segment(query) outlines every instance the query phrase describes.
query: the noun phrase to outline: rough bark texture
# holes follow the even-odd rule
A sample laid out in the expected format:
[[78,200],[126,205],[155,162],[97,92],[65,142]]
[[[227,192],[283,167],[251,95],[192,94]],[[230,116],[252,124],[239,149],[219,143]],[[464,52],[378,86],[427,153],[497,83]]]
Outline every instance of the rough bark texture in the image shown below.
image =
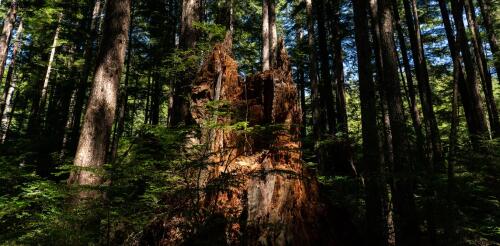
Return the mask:
[[102,39],[99,53],[97,57],[96,68],[91,92],[86,112],[84,117],[84,121],[74,162],[75,166],[82,169],[73,172],[68,180],[69,184],[89,185],[91,186],[99,184],[102,181],[100,176],[93,170],[102,167],[106,160],[107,147],[111,132],[112,125],[114,120],[121,72],[124,61],[128,38],[128,32],[130,20],[130,0],[108,0],[106,7],[106,14]]
[[[238,78],[237,65],[231,54],[231,39],[229,35],[224,43],[216,45],[213,52],[209,55],[193,83],[190,114],[202,131],[192,142],[206,146],[208,155],[208,166],[202,170],[198,183],[203,193],[198,203],[202,216],[197,218],[211,230],[215,230],[209,220],[216,218],[220,222],[216,231],[209,234],[199,233],[204,229],[180,231],[178,224],[187,219],[178,217],[161,224],[163,233],[151,243],[160,245],[195,244],[201,241],[211,244],[244,245],[315,245],[319,243],[332,245],[330,241],[320,241],[319,214],[322,208],[318,200],[318,183],[303,166],[301,161],[300,140],[301,113],[297,88],[293,82],[286,52],[281,52],[277,64],[277,68],[250,77],[245,81]],[[243,121],[248,121],[251,127],[266,126],[266,130],[246,134],[227,127],[206,128],[206,123],[214,121],[223,126],[231,125]],[[229,113],[216,116],[206,105],[221,105],[220,109]],[[326,238],[331,237],[327,232]]]

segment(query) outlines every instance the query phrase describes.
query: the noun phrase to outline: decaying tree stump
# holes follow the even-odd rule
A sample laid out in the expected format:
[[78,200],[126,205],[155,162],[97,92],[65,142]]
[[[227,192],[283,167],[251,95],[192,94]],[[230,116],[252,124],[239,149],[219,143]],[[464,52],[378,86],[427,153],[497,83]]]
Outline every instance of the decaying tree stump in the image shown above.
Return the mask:
[[216,45],[213,51],[207,58],[193,84],[191,99],[191,116],[199,127],[200,133],[195,142],[206,147],[208,155],[207,166],[196,178],[201,191],[199,203],[204,228],[193,229],[192,235],[179,236],[179,231],[166,233],[165,237],[177,238],[173,240],[163,240],[161,244],[196,244],[259,245],[317,245],[321,237],[325,230],[320,228],[319,222],[324,211],[318,197],[318,184],[315,178],[303,165],[301,160],[300,139],[301,111],[297,89],[293,81],[287,55],[282,42],[277,64],[277,68],[249,77],[245,81],[238,77],[237,62],[232,58],[230,34],[223,43]]

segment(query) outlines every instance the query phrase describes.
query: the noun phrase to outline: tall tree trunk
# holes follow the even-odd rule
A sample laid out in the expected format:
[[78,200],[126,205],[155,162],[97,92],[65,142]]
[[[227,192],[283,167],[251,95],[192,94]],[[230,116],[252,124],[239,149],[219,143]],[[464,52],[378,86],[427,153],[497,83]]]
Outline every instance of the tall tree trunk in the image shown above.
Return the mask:
[[323,131],[333,135],[337,132],[336,120],[335,103],[333,92],[332,79],[330,72],[329,52],[328,48],[326,23],[325,19],[326,5],[324,0],[319,0],[316,7],[318,26],[318,37],[319,55],[321,75],[319,84],[320,88],[320,100],[322,112],[322,122],[325,124],[319,126],[323,128]]
[[[16,91],[16,94],[12,104],[11,105],[10,111],[9,114],[4,114],[2,118],[2,125],[6,126],[5,127],[4,131],[1,132],[0,139],[0,144],[4,144],[7,139],[10,132],[10,128],[12,123],[13,115],[12,115],[16,108],[16,105],[19,98],[19,91]],[[22,121],[20,121],[20,125],[22,125]],[[4,118],[5,116],[5,120]]]
[[269,50],[270,56],[270,64],[271,68],[275,68],[277,64],[278,55],[277,44],[278,46],[277,26],[276,21],[277,23],[276,10],[276,4],[277,0],[269,0],[269,12],[268,10],[269,18],[269,30],[270,34],[269,43],[270,52]]
[[2,120],[2,126],[4,126],[3,121],[4,123],[4,117],[6,113],[9,114],[12,108],[11,102],[12,104],[12,99],[16,86],[16,84],[13,78],[14,71],[16,62],[17,54],[21,48],[22,42],[23,28],[23,24],[22,20],[21,20],[17,29],[16,38],[14,43],[14,47],[12,53],[12,59],[8,69],[3,95],[2,99],[3,99],[4,104],[0,105],[0,117]]
[[473,4],[471,0],[465,0],[464,3],[468,25],[471,35],[471,40],[473,44],[474,56],[476,61],[476,65],[482,82],[482,87],[485,97],[489,121],[492,132],[494,137],[500,137],[500,125],[498,111],[493,91],[492,80],[484,50],[482,41],[481,36],[478,25],[476,21],[475,9]]
[[367,172],[366,177],[366,200],[368,237],[372,245],[379,246],[388,245],[387,204],[386,183],[383,173],[383,155],[381,149],[377,126],[376,94],[375,85],[372,76],[371,59],[372,53],[369,34],[365,31],[369,29],[368,2],[365,0],[353,0],[353,4],[355,27],[355,35],[358,63],[358,72],[360,88],[363,146],[363,161],[366,167]]
[[465,116],[470,137],[471,141],[475,140],[474,136],[478,125],[478,119],[482,118],[478,116],[482,111],[479,112],[475,111],[475,100],[472,99],[473,95],[467,82],[464,75],[462,63],[462,58],[460,54],[460,46],[458,42],[455,37],[451,21],[450,20],[448,8],[445,0],[439,0],[439,4],[442,17],[446,33],[449,48],[453,63],[454,78],[453,79],[457,82],[461,100],[464,108]]
[[349,136],[348,120],[345,90],[345,80],[344,73],[342,41],[341,20],[340,11],[341,13],[341,0],[336,0],[329,4],[330,9],[333,14],[330,25],[333,54],[333,82],[335,86],[335,102],[336,126],[337,130],[340,134],[339,145],[340,154],[342,155],[341,159],[341,165],[338,170],[340,174],[351,176],[357,175],[356,167],[354,165],[353,156]]
[[131,69],[131,60],[133,49],[133,41],[132,37],[134,25],[134,11],[131,9],[131,13],[128,37],[128,47],[126,57],[126,70],[125,75],[124,88],[121,89],[120,93],[119,106],[117,112],[117,119],[115,123],[115,130],[112,141],[110,155],[110,163],[114,163],[116,159],[120,140],[122,136],[125,129],[125,122],[127,114],[128,108],[128,96],[129,84]]
[[263,0],[262,11],[262,65],[262,71],[266,71],[270,69],[271,68],[270,47],[270,33],[269,26],[270,28],[269,22],[270,24],[269,15],[269,1],[271,0]]
[[8,55],[8,50],[11,38],[12,31],[14,27],[16,21],[17,11],[17,0],[12,0],[9,10],[4,19],[2,32],[0,38],[0,83],[3,81],[4,71]]
[[42,114],[44,114],[47,102],[49,83],[50,77],[52,70],[53,62],[55,57],[58,39],[61,28],[61,23],[63,16],[62,14],[59,14],[58,20],[54,36],[50,54],[49,59],[47,64],[47,68],[43,82],[39,84],[39,90],[32,103],[32,111],[30,115],[29,123],[28,128],[28,135],[34,136],[39,134]]
[[375,57],[376,68],[377,72],[377,81],[376,86],[378,89],[380,100],[380,107],[382,118],[382,122],[384,126],[382,134],[384,136],[383,139],[385,155],[384,159],[388,167],[391,169],[394,161],[393,147],[392,144],[392,135],[390,125],[390,121],[388,113],[387,98],[385,95],[386,94],[381,84],[385,75],[381,72],[385,69],[384,68],[382,57],[382,51],[380,47],[380,28],[378,24],[379,15],[378,10],[378,4],[377,0],[369,0],[369,11],[371,22],[370,31],[372,32]]
[[76,151],[78,140],[80,134],[81,120],[82,113],[84,109],[88,87],[89,86],[88,79],[91,73],[91,70],[94,57],[94,50],[93,46],[97,39],[100,16],[103,11],[101,0],[96,0],[90,17],[90,25],[88,31],[89,35],[85,41],[84,54],[84,60],[83,71],[80,79],[78,83],[77,88],[74,109],[72,115],[72,120],[70,142],[70,147],[69,145],[70,152]]
[[317,69],[317,62],[315,45],[313,9],[312,0],[305,0],[306,6],[308,37],[309,69],[309,78],[311,86],[311,93],[312,103],[311,101],[312,115],[313,137],[315,142],[319,140],[321,136],[321,123],[319,105],[320,107],[319,94],[318,80]]
[[412,73],[412,68],[411,68],[405,39],[400,18],[398,0],[392,0],[393,9],[394,11],[395,25],[397,33],[399,45],[402,57],[407,86],[409,100],[410,114],[411,115],[413,128],[416,136],[416,148],[418,152],[417,159],[422,162],[429,164],[427,153],[425,149],[425,137],[422,130],[422,126],[420,114],[418,107]]
[[414,190],[413,165],[411,158],[408,136],[405,125],[405,119],[403,111],[403,105],[401,97],[401,88],[398,74],[397,59],[397,55],[395,50],[393,26],[393,12],[390,2],[386,0],[378,0],[379,21],[378,24],[381,31],[380,40],[380,47],[382,55],[382,62],[385,70],[381,71],[383,75],[382,86],[386,94],[391,126],[394,157],[394,190],[394,205],[396,233],[396,241],[402,245],[419,245],[419,225],[416,216],[416,207],[413,195]]
[[457,34],[456,39],[458,43],[458,47],[462,55],[466,75],[465,79],[469,101],[467,106],[470,107],[471,115],[469,131],[473,143],[477,148],[480,140],[488,139],[488,130],[482,104],[482,100],[479,92],[478,85],[474,63],[470,51],[464,24],[463,19],[463,10],[464,4],[463,0],[458,0],[454,1],[451,1],[452,13]]
[[61,28],[61,23],[63,16],[63,14],[59,14],[57,25],[54,36],[53,41],[51,48],[51,51],[47,67],[47,70],[45,75],[41,93],[41,99],[39,108],[40,108],[42,114],[44,114],[47,100],[47,92],[50,79],[50,77],[52,70],[53,63],[55,58],[58,41]]
[[[194,76],[195,75],[187,73],[183,74],[183,78],[178,81],[174,84],[174,90],[172,96],[172,104],[170,108],[170,115],[169,124],[174,127],[182,125],[187,125],[190,123],[189,108],[189,102],[188,100],[191,88],[191,82]],[[201,9],[202,9],[200,0],[182,0],[182,8],[180,28],[179,45],[181,49],[186,50],[195,48],[198,37],[198,32],[194,26],[194,22],[200,21]]]
[[493,54],[494,64],[496,70],[497,76],[500,82],[500,49],[498,41],[495,27],[494,16],[492,16],[492,7],[493,5],[492,0],[477,0],[482,15],[483,25],[486,30],[488,39],[490,46],[491,51]]
[[405,16],[409,34],[411,47],[420,97],[422,107],[424,116],[424,120],[426,127],[432,153],[430,157],[432,161],[434,170],[443,170],[444,166],[444,161],[443,157],[441,140],[436,118],[434,111],[431,86],[430,85],[426,59],[423,47],[423,42],[421,36],[420,25],[417,11],[416,0],[409,1],[404,1]]
[[[73,184],[93,186],[100,184],[103,177],[88,168],[95,169],[100,169],[106,161],[106,156],[107,148],[115,115],[119,86],[120,78],[124,61],[128,37],[128,32],[130,20],[130,16],[131,0],[108,0],[106,6],[106,15],[103,26],[103,35],[99,53],[97,57],[94,78],[88,105],[85,115],[81,134],[74,162],[74,164],[78,169],[72,172],[68,180],[68,184]],[[95,193],[80,192],[80,197],[86,197],[95,195]]]
[[[300,98],[300,103],[302,112],[302,116],[301,135],[302,137],[306,137],[307,133],[306,131],[307,119],[306,105],[305,88],[305,76],[304,63],[301,58],[298,58],[297,63],[297,75],[298,79],[297,82]],[[302,48],[303,46],[304,48],[304,33],[302,28],[296,23],[296,38],[297,46]]]

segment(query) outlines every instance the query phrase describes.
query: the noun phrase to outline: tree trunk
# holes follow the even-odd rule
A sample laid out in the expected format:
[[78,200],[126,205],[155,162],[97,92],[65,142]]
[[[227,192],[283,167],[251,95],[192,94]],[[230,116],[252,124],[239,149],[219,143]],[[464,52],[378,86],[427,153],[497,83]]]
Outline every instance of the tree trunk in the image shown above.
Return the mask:
[[271,0],[263,0],[262,11],[262,65],[263,63],[262,71],[266,71],[270,69],[271,68],[270,59],[271,54],[270,53],[270,33],[269,26],[270,28],[269,22],[270,24],[269,15],[269,1]]
[[268,10],[269,18],[269,30],[270,34],[269,43],[270,52],[269,50],[270,56],[270,66],[274,69],[277,64],[278,55],[277,44],[278,40],[277,31],[277,27],[276,23],[277,19],[276,14],[276,2],[279,0],[268,0],[269,2],[269,12]]
[[85,105],[87,91],[89,86],[88,79],[91,73],[92,62],[94,58],[94,51],[93,46],[96,40],[97,40],[99,23],[100,16],[103,11],[101,0],[95,0],[94,7],[90,17],[89,35],[85,41],[84,54],[84,60],[83,71],[80,79],[78,83],[77,88],[74,109],[72,115],[71,135],[70,140],[70,144],[69,148],[71,153],[75,152],[78,143],[78,139],[80,134],[81,120],[82,113],[84,109]]
[[[321,116],[323,125],[318,126],[323,128],[323,132],[333,135],[337,132],[336,120],[335,103],[333,93],[332,78],[330,74],[330,70],[329,53],[327,43],[327,33],[325,17],[326,5],[324,0],[319,0],[316,7],[318,26],[318,38],[319,54],[321,75],[319,84],[320,90],[319,94],[322,112]],[[333,162],[331,166],[326,168],[333,170]]]
[[470,51],[464,24],[463,19],[463,0],[458,0],[456,1],[451,1],[452,12],[457,33],[456,39],[459,45],[458,47],[462,55],[466,76],[466,90],[469,95],[468,99],[470,100],[470,106],[471,116],[472,118],[469,127],[469,132],[472,139],[473,145],[478,146],[480,140],[488,139],[488,130],[482,104],[482,100],[479,92],[478,85],[474,63]]
[[402,245],[419,245],[419,228],[418,221],[416,217],[416,207],[413,195],[414,189],[413,168],[408,137],[406,130],[404,117],[400,83],[398,75],[397,60],[397,54],[395,50],[393,26],[393,12],[390,2],[386,0],[378,0],[379,21],[378,24],[381,31],[380,40],[380,47],[382,55],[382,62],[385,70],[381,71],[383,75],[382,86],[386,94],[390,119],[394,157],[394,168],[393,172],[395,177],[394,182],[394,205],[396,233],[396,241]]
[[340,157],[338,161],[340,165],[338,167],[336,173],[349,176],[356,176],[357,174],[356,168],[354,165],[353,156],[349,136],[348,119],[345,92],[345,87],[344,68],[343,61],[344,61],[342,45],[342,33],[340,28],[341,24],[340,20],[341,0],[336,0],[329,5],[330,9],[333,14],[330,27],[331,31],[333,52],[333,82],[335,86],[335,99],[336,130],[340,133],[338,141],[338,149]]
[[134,13],[132,9],[130,20],[129,30],[128,37],[128,47],[126,57],[126,70],[125,75],[124,88],[120,92],[119,106],[117,113],[117,119],[115,123],[115,130],[112,141],[110,155],[110,163],[114,163],[116,159],[120,140],[122,136],[125,129],[125,122],[127,114],[128,108],[128,96],[129,84],[131,69],[131,58],[133,50],[133,41],[132,37],[134,25]]
[[468,25],[471,35],[471,40],[473,44],[474,55],[482,84],[482,87],[485,97],[490,127],[494,137],[500,137],[500,125],[498,111],[496,103],[494,96],[491,73],[490,74],[488,65],[483,46],[483,44],[476,19],[475,10],[474,6],[471,0],[465,0],[464,3]]
[[374,81],[372,77],[371,60],[372,53],[369,34],[364,30],[369,30],[368,2],[365,0],[353,0],[353,4],[355,27],[355,37],[357,52],[361,107],[363,147],[363,161],[366,167],[366,200],[368,237],[372,245],[379,246],[388,245],[387,204],[386,183],[383,173],[383,155],[380,147],[380,143],[377,126],[376,94]]
[[[106,156],[107,148],[115,115],[120,78],[124,61],[128,37],[128,32],[130,20],[130,0],[108,0],[106,7],[106,15],[103,27],[103,35],[99,53],[97,57],[95,73],[88,105],[85,115],[81,134],[74,162],[74,164],[78,169],[72,172],[68,180],[69,184],[96,186],[102,182],[102,177],[97,173],[95,173],[95,169],[99,170],[106,161]],[[94,196],[95,192],[81,192],[79,197],[85,197]]]
[[319,140],[321,136],[321,123],[320,112],[319,105],[320,107],[318,81],[316,51],[315,46],[313,9],[312,0],[305,0],[306,6],[307,21],[308,37],[309,69],[309,76],[311,87],[311,98],[312,118],[313,134],[313,138],[315,142]]
[[417,103],[415,88],[413,80],[412,71],[410,64],[406,43],[401,23],[398,4],[397,0],[392,0],[392,2],[396,27],[400,50],[401,51],[405,75],[406,77],[407,87],[409,100],[410,114],[411,115],[413,128],[416,136],[416,146],[418,153],[417,159],[423,163],[427,165],[429,164],[425,147],[425,137],[422,130],[422,126],[420,114]]
[[[190,81],[192,81],[194,75],[185,73],[180,80],[174,84],[174,88],[169,120],[170,126],[177,127],[175,126],[186,125],[190,124],[189,107],[189,101],[185,99],[188,99],[191,88]],[[201,4],[200,0],[182,0],[182,8],[180,28],[179,45],[181,49],[186,50],[195,48],[198,37],[198,31],[194,28],[194,23],[200,20],[201,8]]]
[[[23,24],[22,20],[21,20],[17,29],[16,38],[14,43],[14,47],[12,53],[12,59],[8,69],[5,85],[3,96],[3,100],[4,104],[0,106],[0,117],[2,120],[2,126],[5,126],[4,122],[4,118],[5,114],[9,114],[12,109],[12,99],[14,92],[16,88],[16,84],[13,79],[15,66],[16,62],[17,54],[21,48],[22,42],[23,28]],[[5,123],[9,120],[5,119]]]
[[40,108],[42,114],[44,114],[47,100],[47,92],[50,79],[50,77],[54,60],[56,53],[56,49],[58,44],[58,40],[61,28],[61,23],[63,16],[62,14],[59,14],[57,25],[54,36],[53,42],[51,47],[51,51],[47,67],[47,69],[42,88],[41,95],[41,99],[39,108]]
[[496,69],[497,77],[500,82],[500,49],[496,33],[495,32],[495,19],[492,15],[492,0],[477,0],[478,4],[480,8],[483,22],[483,25],[486,30],[488,39],[490,46],[491,51],[493,54],[495,69]]
[[11,38],[12,31],[14,27],[16,21],[17,11],[17,0],[12,0],[11,4],[8,12],[4,19],[2,33],[0,37],[0,83],[3,81],[4,71],[8,55],[8,50]]
[[37,89],[36,95],[32,103],[32,110],[29,121],[28,130],[28,135],[35,136],[39,134],[40,128],[40,122],[42,115],[40,114],[44,114],[47,102],[48,90],[49,82],[56,51],[58,39],[61,27],[61,23],[63,15],[59,13],[59,16],[51,48],[51,52],[48,60],[46,73],[43,81]]
[[411,47],[418,85],[419,93],[424,116],[424,121],[426,126],[428,139],[431,149],[430,160],[431,158],[434,170],[443,170],[444,166],[444,161],[443,157],[441,140],[436,118],[434,111],[431,86],[430,85],[426,59],[423,47],[423,42],[421,36],[420,25],[415,0],[403,1],[404,5],[406,21],[409,34]]

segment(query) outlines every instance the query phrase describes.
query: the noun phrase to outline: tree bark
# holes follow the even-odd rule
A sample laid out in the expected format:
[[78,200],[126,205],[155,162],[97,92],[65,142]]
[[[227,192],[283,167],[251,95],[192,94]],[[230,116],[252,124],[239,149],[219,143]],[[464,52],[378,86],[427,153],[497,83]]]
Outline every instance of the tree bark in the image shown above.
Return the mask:
[[[68,180],[68,184],[73,184],[91,186],[96,186],[102,182],[102,177],[95,171],[101,168],[106,161],[106,156],[107,148],[115,115],[120,78],[124,61],[128,37],[128,32],[130,20],[130,14],[131,0],[108,0],[106,7],[106,15],[103,26],[103,36],[101,42],[101,47],[96,62],[96,67],[92,87],[76,154],[74,164],[78,169],[72,172]],[[91,197],[95,195],[95,192],[81,192],[79,197]]]
[[262,11],[262,61],[263,65],[262,71],[266,71],[270,69],[271,68],[270,59],[271,54],[270,53],[270,37],[269,22],[270,24],[269,15],[269,1],[271,0],[263,0]]
[[14,92],[16,88],[16,84],[13,79],[15,66],[16,62],[17,54],[21,48],[22,42],[23,28],[23,24],[22,20],[21,20],[17,29],[16,38],[14,43],[14,47],[12,53],[12,59],[8,69],[3,96],[3,100],[4,104],[0,105],[0,117],[2,120],[2,126],[5,126],[5,123],[9,120],[4,119],[5,115],[10,113],[12,109],[12,99]]
[[418,108],[415,90],[412,73],[412,69],[410,64],[406,42],[403,32],[399,11],[398,4],[397,0],[392,0],[393,9],[394,11],[395,25],[397,33],[399,44],[400,49],[402,57],[407,86],[409,100],[410,114],[411,115],[413,128],[416,136],[416,148],[418,152],[418,160],[428,165],[429,161],[427,157],[427,153],[425,149],[425,137],[422,130],[422,125],[421,121],[420,112]]
[[320,107],[319,94],[318,80],[317,69],[317,62],[315,45],[315,41],[314,32],[315,34],[314,26],[313,9],[312,0],[305,0],[306,6],[308,37],[309,69],[309,78],[311,86],[311,101],[312,115],[313,137],[315,142],[319,140],[321,136],[321,126],[320,112],[319,105]]
[[482,104],[482,100],[479,92],[478,85],[474,63],[470,51],[464,24],[463,19],[463,0],[457,0],[455,1],[451,1],[452,13],[454,20],[457,35],[456,39],[458,43],[458,48],[462,55],[465,71],[466,87],[469,102],[467,102],[471,112],[471,117],[469,127],[469,131],[473,144],[478,148],[479,140],[489,139],[487,125]]
[[8,50],[11,38],[12,30],[13,30],[17,15],[17,0],[12,0],[9,10],[4,19],[2,32],[0,38],[0,83],[3,81],[4,71],[8,55]]
[[443,170],[444,166],[444,161],[442,151],[441,139],[433,106],[432,91],[430,85],[426,59],[421,36],[420,25],[417,11],[416,0],[412,0],[410,1],[404,1],[405,16],[409,34],[411,47],[420,97],[420,99],[423,111],[426,128],[431,151],[430,159],[432,160],[433,165],[432,167],[436,170]]
[[96,0],[90,17],[90,25],[88,31],[89,34],[85,42],[84,53],[84,60],[83,71],[80,79],[77,86],[75,102],[74,109],[72,115],[72,121],[71,129],[70,144],[69,148],[72,153],[75,151],[78,143],[78,139],[80,134],[81,120],[82,113],[84,109],[87,95],[88,85],[89,87],[88,79],[91,73],[91,69],[94,57],[94,52],[93,45],[97,39],[100,16],[103,11],[101,0]]
[[497,76],[500,82],[500,49],[496,33],[495,32],[495,25],[494,18],[492,15],[492,7],[493,5],[492,0],[477,0],[481,13],[483,22],[483,26],[485,27],[492,54],[493,52],[494,64],[496,70]]
[[487,111],[491,130],[494,137],[500,137],[500,124],[497,106],[495,101],[493,89],[492,80],[484,50],[480,32],[479,31],[479,27],[476,21],[475,9],[473,4],[471,0],[465,0],[464,5],[466,12],[466,16],[468,21],[468,25],[471,35],[471,40],[473,44],[474,55],[476,62],[477,69],[479,73],[482,83],[482,87],[485,97]]
[[270,34],[269,35],[270,61],[270,67],[275,68],[277,64],[278,54],[277,46],[278,44],[277,27],[276,20],[277,22],[276,11],[276,4],[277,0],[268,0],[269,2],[269,12],[268,10],[269,18],[269,30]]
[[[170,126],[175,127],[190,124],[189,107],[189,103],[188,99],[191,88],[191,82],[193,78],[194,74],[184,74],[182,79],[174,84],[174,89],[172,97],[172,104],[170,108],[169,122]],[[194,23],[200,21],[201,16],[201,4],[200,0],[183,0],[182,4],[182,8],[180,28],[179,45],[181,49],[186,50],[195,48],[198,37],[198,31],[194,28]]]
[[388,245],[387,204],[386,183],[383,173],[383,155],[380,147],[380,143],[377,126],[376,94],[375,85],[372,76],[371,59],[372,53],[369,34],[365,31],[369,29],[368,1],[364,0],[353,0],[353,4],[355,27],[355,37],[357,52],[361,107],[363,147],[363,161],[366,167],[366,200],[368,235],[371,243],[376,246]]
[[413,165],[410,155],[410,149],[408,137],[405,126],[405,120],[401,95],[401,88],[398,74],[397,57],[395,50],[393,26],[393,12],[390,2],[386,0],[378,0],[379,21],[378,24],[381,31],[380,40],[380,47],[382,55],[382,62],[385,70],[381,71],[383,75],[382,86],[386,94],[392,134],[392,139],[394,155],[394,190],[394,205],[396,233],[396,241],[402,245],[419,245],[419,225],[416,216],[416,207],[413,195],[414,190]]

